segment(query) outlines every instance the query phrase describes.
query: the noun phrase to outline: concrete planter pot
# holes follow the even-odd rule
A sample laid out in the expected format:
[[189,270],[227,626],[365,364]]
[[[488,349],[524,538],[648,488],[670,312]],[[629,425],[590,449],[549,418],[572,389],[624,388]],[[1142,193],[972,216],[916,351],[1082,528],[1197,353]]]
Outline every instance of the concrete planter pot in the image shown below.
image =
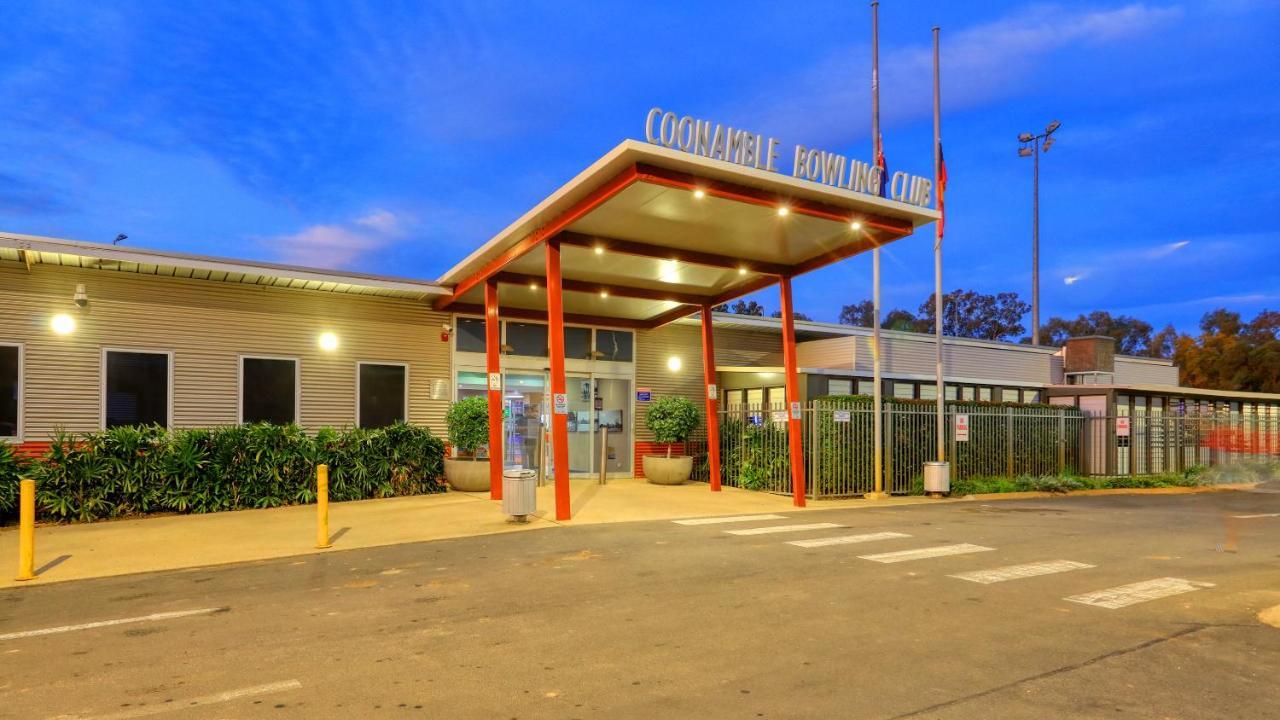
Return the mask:
[[490,488],[490,463],[489,459],[461,458],[446,458],[444,462],[445,478],[449,486],[454,490],[466,492],[487,492]]
[[693,458],[689,456],[678,456],[672,457],[645,455],[642,461],[645,476],[649,483],[665,485],[678,485],[687,482],[690,478],[693,467]]

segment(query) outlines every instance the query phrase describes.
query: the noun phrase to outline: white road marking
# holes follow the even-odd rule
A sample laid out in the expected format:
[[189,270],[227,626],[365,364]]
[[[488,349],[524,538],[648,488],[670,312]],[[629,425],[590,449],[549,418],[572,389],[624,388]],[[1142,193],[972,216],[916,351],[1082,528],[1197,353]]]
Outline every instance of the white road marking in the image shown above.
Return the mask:
[[1280,513],[1265,513],[1263,514],[1237,515],[1232,516],[1233,518],[1240,519],[1250,519],[1265,518],[1280,517]]
[[954,544],[909,550],[859,556],[862,559],[883,563],[893,563],[938,557],[964,554],[995,550],[992,548],[970,544]]
[[811,523],[808,524],[769,526],[738,530],[728,530],[723,532],[736,535],[755,535],[790,532],[796,532],[823,529],[837,528],[843,526],[832,523]]
[[1110,609],[1117,609],[1144,602],[1193,591],[1208,587],[1214,587],[1213,583],[1192,581],[1179,578],[1165,577],[1064,598],[1068,601]]
[[810,540],[788,541],[788,544],[806,548],[830,546],[835,545],[855,544],[880,540],[911,537],[910,535],[896,532],[881,532],[877,533],[823,538]]
[[75,625],[70,625],[10,633],[0,635],[0,641],[19,639],[84,630],[127,624],[166,620],[191,616],[212,614],[226,610],[226,608],[203,608],[201,609],[157,613],[145,616],[107,620]]
[[1095,567],[1089,564],[1066,560],[1056,560],[1001,567],[992,569],[954,574],[949,577],[985,584],[989,584],[1012,580],[1039,576]]
[[301,688],[301,682],[295,679],[257,686],[232,690],[182,701],[139,707],[107,715],[93,716],[71,716],[80,720],[127,720],[133,718],[144,717],[201,706],[223,703],[249,697]]
[[786,516],[774,514],[764,514],[762,515],[750,515],[686,519],[682,520],[673,520],[675,524],[691,526],[764,520],[785,519]]

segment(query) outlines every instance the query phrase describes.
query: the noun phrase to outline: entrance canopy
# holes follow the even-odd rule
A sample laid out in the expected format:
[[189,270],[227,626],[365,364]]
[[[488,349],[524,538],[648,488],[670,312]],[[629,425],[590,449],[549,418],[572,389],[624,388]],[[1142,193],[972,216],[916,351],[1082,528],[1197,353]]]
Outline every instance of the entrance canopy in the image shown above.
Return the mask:
[[496,283],[502,316],[545,320],[548,310],[546,253],[548,242],[559,248],[564,321],[649,329],[727,301],[912,234],[915,227],[937,220],[937,211],[635,141],[626,140],[446,273],[439,281],[454,290],[435,300],[436,309],[484,313],[486,282]]

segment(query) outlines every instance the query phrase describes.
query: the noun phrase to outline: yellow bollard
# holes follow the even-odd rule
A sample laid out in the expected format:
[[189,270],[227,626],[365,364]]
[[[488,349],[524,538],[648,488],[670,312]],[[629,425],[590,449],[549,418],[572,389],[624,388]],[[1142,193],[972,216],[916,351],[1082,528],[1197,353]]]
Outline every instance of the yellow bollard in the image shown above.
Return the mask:
[[332,547],[329,539],[328,506],[328,465],[322,464],[317,466],[317,534],[316,549],[323,549]]
[[35,481],[28,479],[20,479],[20,517],[19,540],[19,568],[16,580],[21,581],[36,579],[34,568],[34,553],[35,495]]

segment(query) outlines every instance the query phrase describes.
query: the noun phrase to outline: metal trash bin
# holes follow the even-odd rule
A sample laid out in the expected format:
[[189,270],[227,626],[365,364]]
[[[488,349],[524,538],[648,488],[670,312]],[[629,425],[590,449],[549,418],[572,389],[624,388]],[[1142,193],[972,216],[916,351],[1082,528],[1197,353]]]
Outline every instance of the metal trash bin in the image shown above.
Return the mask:
[[924,463],[924,490],[927,494],[934,495],[946,494],[950,492],[949,462],[929,461]]
[[528,516],[535,513],[536,505],[537,472],[533,470],[519,469],[504,470],[503,477],[503,488],[502,513],[512,517],[514,521],[522,523],[528,521]]

